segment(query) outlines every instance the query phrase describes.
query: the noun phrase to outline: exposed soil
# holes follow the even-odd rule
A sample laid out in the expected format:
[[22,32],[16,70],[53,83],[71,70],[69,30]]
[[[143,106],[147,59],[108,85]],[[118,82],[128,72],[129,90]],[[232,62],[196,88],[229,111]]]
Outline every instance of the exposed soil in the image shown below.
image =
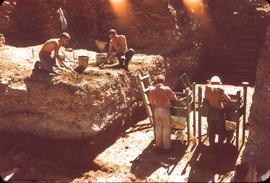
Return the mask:
[[[173,142],[172,151],[168,154],[158,154],[153,147],[153,130],[147,119],[143,120],[138,118],[143,111],[138,111],[131,123],[131,127],[127,126],[122,127],[116,123],[109,129],[97,137],[94,143],[88,139],[72,140],[58,140],[47,138],[40,138],[29,134],[21,135],[2,132],[0,157],[2,162],[0,168],[1,172],[6,171],[15,167],[19,169],[13,180],[16,182],[31,180],[38,181],[46,180],[50,182],[87,182],[110,182],[115,181],[119,182],[142,181],[160,182],[171,181],[183,182],[184,181],[208,181],[212,180],[219,181],[230,181],[234,173],[235,164],[240,162],[241,156],[241,152],[239,156],[234,145],[228,144],[219,147],[213,155],[209,156],[209,152],[206,139],[204,144],[196,147],[193,143],[188,147],[182,144],[175,134],[172,135]],[[248,88],[248,110],[252,101],[253,88]],[[206,131],[206,125],[205,118],[203,118],[203,130]]]

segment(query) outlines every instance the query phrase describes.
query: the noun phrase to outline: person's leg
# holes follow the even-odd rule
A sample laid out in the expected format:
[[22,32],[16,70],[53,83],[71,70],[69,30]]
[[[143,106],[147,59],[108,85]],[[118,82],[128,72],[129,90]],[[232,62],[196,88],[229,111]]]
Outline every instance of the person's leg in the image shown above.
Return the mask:
[[53,70],[53,64],[55,64],[55,59],[54,59],[49,55],[45,55],[39,54],[40,61],[39,66],[40,66],[40,70],[51,73],[55,72]]
[[171,147],[171,129],[170,114],[169,109],[167,112],[166,110],[163,114],[162,122],[163,122],[163,148],[166,149],[170,149]]
[[131,47],[129,50],[125,52],[125,56],[126,58],[124,67],[126,68],[124,69],[128,69],[128,66],[131,59],[135,53],[135,52]]
[[40,60],[36,61],[34,65],[34,69],[39,69],[40,67],[40,61],[38,61]]
[[161,116],[159,112],[157,111],[156,110],[154,115],[155,117],[154,121],[155,125],[155,129],[154,130],[155,134],[156,146],[158,147],[162,147],[162,123],[161,119],[160,115]]
[[214,121],[212,121],[208,119],[207,122],[208,122],[208,126],[207,131],[208,129],[209,144],[210,148],[211,146],[212,148],[215,143],[215,132],[214,125]]
[[118,53],[116,56],[119,62],[119,66],[122,67],[124,66],[124,63],[125,59],[123,58],[124,54],[125,53]]
[[217,129],[218,127],[218,135],[219,133],[218,142],[220,144],[222,144],[227,136],[227,131],[225,125],[225,120],[224,111],[222,110],[220,110],[219,117],[218,124]]

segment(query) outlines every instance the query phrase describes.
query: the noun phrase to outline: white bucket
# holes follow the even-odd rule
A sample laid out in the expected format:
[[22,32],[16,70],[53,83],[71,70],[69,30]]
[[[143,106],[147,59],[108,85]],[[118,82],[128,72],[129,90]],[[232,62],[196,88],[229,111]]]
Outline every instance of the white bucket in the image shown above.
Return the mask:
[[79,66],[83,66],[83,67],[87,68],[88,66],[89,57],[87,56],[78,56],[78,58]]
[[105,63],[107,60],[107,53],[96,53],[96,61],[97,65],[99,65]]

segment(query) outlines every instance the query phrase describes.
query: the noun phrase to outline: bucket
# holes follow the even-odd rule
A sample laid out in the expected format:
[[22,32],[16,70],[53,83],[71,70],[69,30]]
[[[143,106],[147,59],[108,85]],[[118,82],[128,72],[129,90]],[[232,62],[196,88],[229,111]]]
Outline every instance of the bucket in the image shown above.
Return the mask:
[[175,129],[178,129],[183,130],[186,126],[187,121],[186,123],[186,117],[176,116],[171,115],[171,127]]
[[89,67],[88,66],[89,57],[87,56],[78,56],[79,67],[80,66],[81,66],[85,68]]
[[98,66],[104,64],[107,60],[107,53],[97,53],[96,56],[96,62]]

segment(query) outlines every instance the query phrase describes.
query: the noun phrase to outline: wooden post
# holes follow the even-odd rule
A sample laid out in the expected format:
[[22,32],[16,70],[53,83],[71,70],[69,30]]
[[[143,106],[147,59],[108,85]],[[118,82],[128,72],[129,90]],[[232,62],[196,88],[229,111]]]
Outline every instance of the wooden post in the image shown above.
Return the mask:
[[195,139],[196,135],[196,84],[194,81],[192,85],[193,100],[193,107],[192,105],[193,111],[193,136]]
[[202,141],[201,140],[202,133],[201,130],[201,113],[202,97],[202,88],[200,85],[198,88],[198,140],[200,145]]
[[186,108],[186,112],[185,112],[186,114],[187,126],[188,124],[187,129],[187,133],[188,139],[187,137],[188,145],[190,144],[190,123],[189,108],[189,89],[186,89],[185,92],[186,96],[185,94],[186,100],[186,105],[187,103]]
[[236,115],[237,115],[236,118],[236,147],[238,151],[239,149],[239,126],[240,120],[238,112]]
[[243,88],[243,129],[242,136],[243,134],[242,138],[242,142],[244,145],[245,141],[245,137],[246,121],[246,109],[247,105],[246,107],[247,103],[247,88],[249,84],[248,82],[242,82]]

